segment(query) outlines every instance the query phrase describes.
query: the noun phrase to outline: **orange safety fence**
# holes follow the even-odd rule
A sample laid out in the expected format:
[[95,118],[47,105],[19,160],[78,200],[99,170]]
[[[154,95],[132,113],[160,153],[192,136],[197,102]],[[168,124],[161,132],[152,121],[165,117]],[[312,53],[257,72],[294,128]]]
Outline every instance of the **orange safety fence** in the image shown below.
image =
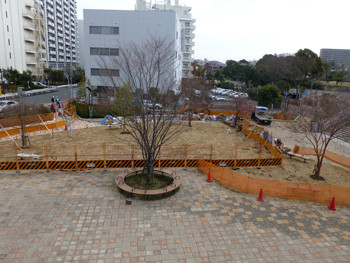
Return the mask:
[[286,114],[279,112],[277,112],[274,117],[275,119],[282,120],[293,120],[293,115],[291,114]]
[[[52,121],[54,117],[54,114],[52,113],[48,113],[50,114],[41,114],[38,116],[39,115],[30,115],[25,117],[26,124],[34,124],[41,123],[41,121],[40,119],[41,118],[44,122],[47,121]],[[18,118],[11,118],[9,119],[0,119],[0,123],[4,128],[9,127],[20,126],[21,124],[20,119]],[[41,117],[39,119],[39,116]]]
[[[326,152],[324,157],[333,162],[343,166],[346,167],[350,168],[350,158],[334,153],[335,152],[326,151]],[[316,153],[314,149],[306,147],[302,147],[297,145],[296,144],[293,150],[294,153],[302,155],[311,155],[316,156]]]
[[[231,111],[217,110],[213,110],[205,109],[201,111],[199,110],[197,110],[198,113],[202,112],[202,113],[210,115],[216,115],[225,114],[227,116],[232,116],[232,115],[236,116],[236,111]],[[251,115],[250,113],[244,112],[240,112],[239,114],[238,112],[238,117],[241,118],[246,119],[250,119]]]
[[[66,125],[66,121],[60,121],[58,122],[52,123],[44,125],[27,126],[25,129],[26,133],[28,133],[40,131],[46,131],[48,127],[50,130],[59,128]],[[3,138],[8,136],[8,134],[12,136],[18,135],[21,134],[21,128],[14,128],[16,129],[11,129],[4,131],[0,131],[0,138]]]
[[244,120],[242,124],[242,132],[246,135],[264,146],[273,154],[275,158],[282,158],[283,144],[277,146],[277,145],[273,146],[275,143],[274,137],[269,135],[271,137],[270,142],[266,139],[261,137],[260,134],[262,132],[269,134],[270,134],[266,129],[262,127],[252,123],[252,122],[248,120]]
[[198,170],[206,174],[211,173],[211,177],[222,184],[240,191],[254,194],[258,194],[262,187],[264,195],[288,199],[293,199],[316,202],[326,204],[330,203],[334,196],[337,204],[350,206],[350,188],[328,185],[322,185],[302,183],[281,182],[249,177],[235,172],[226,168],[217,166],[204,160],[200,160],[198,164]]

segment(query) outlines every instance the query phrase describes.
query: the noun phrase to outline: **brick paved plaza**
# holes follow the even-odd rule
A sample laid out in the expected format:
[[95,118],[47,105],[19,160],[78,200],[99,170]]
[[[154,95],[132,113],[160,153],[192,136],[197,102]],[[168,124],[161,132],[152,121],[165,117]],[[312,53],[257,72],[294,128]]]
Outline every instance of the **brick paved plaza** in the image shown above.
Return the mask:
[[329,211],[326,206],[313,203],[276,199],[265,197],[265,203],[257,202],[255,195],[234,192],[214,183],[205,182],[206,177],[195,170],[178,170],[174,170],[184,178],[183,185],[176,195],[166,199],[155,201],[133,200],[131,207],[125,204],[125,198],[116,190],[114,179],[119,170],[79,172],[2,172],[0,176],[0,262],[201,262],[350,262],[350,208],[338,207],[338,211],[334,212]]

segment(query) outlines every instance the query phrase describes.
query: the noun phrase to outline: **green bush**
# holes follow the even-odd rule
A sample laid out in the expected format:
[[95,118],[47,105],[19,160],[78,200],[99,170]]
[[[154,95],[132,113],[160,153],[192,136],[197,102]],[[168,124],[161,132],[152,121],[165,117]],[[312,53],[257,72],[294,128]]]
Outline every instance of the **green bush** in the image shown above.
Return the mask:
[[220,83],[216,84],[216,86],[222,88],[226,89],[230,89],[234,90],[235,87],[233,83],[229,82],[223,82],[225,83]]
[[[117,114],[117,112],[111,108],[107,109],[102,105],[93,105],[93,118],[102,118],[108,115],[116,116]],[[74,106],[75,104],[76,108],[77,115],[81,117],[82,118],[90,118],[89,111],[89,104],[79,103],[75,101],[73,103]]]

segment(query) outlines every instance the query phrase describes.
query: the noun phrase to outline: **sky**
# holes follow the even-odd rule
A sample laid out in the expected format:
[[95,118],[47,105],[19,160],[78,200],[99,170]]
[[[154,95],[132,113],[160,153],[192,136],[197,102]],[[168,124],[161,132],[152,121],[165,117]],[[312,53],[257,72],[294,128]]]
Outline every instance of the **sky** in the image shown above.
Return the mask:
[[[231,59],[237,61],[243,59],[250,61],[258,60],[266,54],[294,54],[300,49],[308,48],[319,55],[321,48],[350,49],[350,38],[349,21],[350,0],[221,0],[180,0],[180,3],[192,7],[192,18],[196,19],[195,26],[195,34],[194,59],[200,59],[217,60],[223,62]],[[134,10],[136,0],[77,0],[78,10],[78,19],[83,19],[83,9],[99,9]],[[164,0],[157,0],[159,4]]]

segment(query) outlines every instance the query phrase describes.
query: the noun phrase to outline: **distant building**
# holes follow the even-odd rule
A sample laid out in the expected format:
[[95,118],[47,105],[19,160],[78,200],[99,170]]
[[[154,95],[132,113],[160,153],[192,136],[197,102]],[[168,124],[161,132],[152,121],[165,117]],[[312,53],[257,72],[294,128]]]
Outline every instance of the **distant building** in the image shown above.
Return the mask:
[[221,62],[217,61],[206,61],[204,65],[204,66],[206,69],[206,74],[210,74],[213,75],[217,72],[215,71],[222,70],[225,66],[225,64]]
[[192,55],[194,54],[193,48],[195,44],[194,40],[195,34],[193,33],[195,29],[195,25],[194,24],[196,20],[192,18],[191,7],[179,5],[179,1],[175,0],[175,4],[173,6],[170,0],[164,0],[162,4],[160,1],[155,1],[155,4],[152,4],[152,1],[148,2],[145,0],[137,0],[135,9],[145,11],[159,11],[170,10],[176,12],[181,24],[181,41],[182,59],[183,77],[190,77],[191,75],[192,68],[191,64],[193,61]]
[[47,57],[46,58],[48,66],[54,69],[64,69],[67,65],[75,66],[78,64],[79,50],[78,44],[77,13],[77,7],[76,0],[40,0],[41,3],[45,12],[46,34]]
[[[105,72],[113,74],[116,82],[118,82],[119,74],[119,69],[115,69],[112,65],[108,68],[101,68],[101,60],[102,56],[106,60],[106,64],[111,63],[116,56],[119,56],[119,49],[126,48],[131,42],[140,43],[144,40],[149,39],[150,35],[157,37],[166,37],[168,41],[173,42],[174,54],[181,51],[181,47],[180,36],[181,26],[177,18],[176,13],[167,11],[162,12],[138,11],[104,10],[84,10],[84,40],[80,40],[84,42],[84,62],[85,74],[93,86],[98,89],[107,86],[103,79]],[[181,55],[179,53],[175,58],[174,64],[171,65],[174,78],[179,81],[182,79]]]
[[36,0],[1,0],[0,3],[0,55],[0,68],[11,68],[16,69],[21,72],[27,70],[31,70],[34,74],[42,76],[45,62],[46,51],[45,36],[45,26],[44,13],[40,3]]
[[331,64],[329,65],[337,67],[341,66],[344,66],[350,69],[350,49],[321,49],[320,54],[320,56],[323,62],[326,63]]
[[83,68],[85,67],[84,52],[84,21],[82,20],[78,20],[78,39],[82,40],[80,41],[79,42],[79,67]]

